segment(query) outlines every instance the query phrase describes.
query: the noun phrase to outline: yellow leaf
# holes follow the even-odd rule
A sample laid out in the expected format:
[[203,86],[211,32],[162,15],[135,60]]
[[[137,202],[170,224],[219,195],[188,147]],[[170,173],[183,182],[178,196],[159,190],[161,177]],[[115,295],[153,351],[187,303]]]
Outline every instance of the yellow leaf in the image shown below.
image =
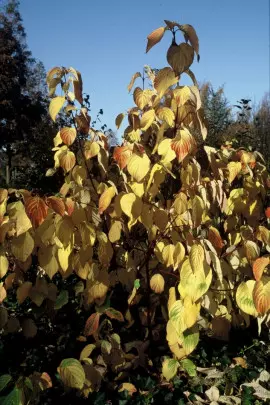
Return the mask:
[[148,40],[146,49],[146,53],[155,45],[162,39],[165,32],[165,27],[161,27],[151,32],[147,37]]
[[191,214],[193,222],[194,227],[198,227],[202,222],[202,216],[204,212],[204,203],[202,199],[198,196],[195,196],[191,201]]
[[109,232],[108,236],[111,243],[115,243],[116,242],[120,239],[121,235],[122,225],[120,221],[114,221],[111,226]]
[[151,126],[155,119],[155,111],[154,109],[150,109],[144,113],[143,114],[141,118],[140,124],[141,130],[145,131]]
[[31,254],[34,248],[34,240],[30,233],[29,232],[25,232],[16,238],[13,239],[12,242],[11,248],[12,252],[17,259],[23,262],[25,262]]
[[166,164],[165,165],[175,159],[176,155],[174,151],[171,147],[171,144],[172,140],[170,139],[165,139],[161,141],[158,147],[158,154],[162,156],[162,163]]
[[154,82],[154,86],[157,91],[160,98],[162,98],[167,89],[171,86],[175,84],[176,84],[179,79],[179,77],[175,75],[174,71],[169,67],[168,67],[161,69],[156,76]]
[[189,259],[191,267],[194,273],[203,270],[203,267],[205,256],[203,247],[199,244],[194,244],[191,248],[189,255]]
[[159,109],[158,108],[157,114],[158,118],[162,121],[164,121],[169,125],[167,126],[172,127],[174,126],[174,122],[175,118],[173,111],[169,108],[167,107],[163,107]]
[[193,273],[190,264],[189,260],[185,260],[180,270],[180,282],[178,286],[179,292],[182,298],[189,296],[194,303],[205,294],[208,290],[210,286],[212,279],[212,272],[210,267],[204,262],[204,269]]
[[183,105],[190,99],[191,93],[190,88],[187,86],[180,86],[182,87],[177,87],[177,88],[173,90],[173,96],[176,102],[176,105],[179,106]]
[[128,92],[130,92],[133,86],[136,79],[140,77],[141,77],[141,73],[140,72],[136,72],[132,77],[130,82],[128,86]]
[[128,391],[128,395],[131,396],[136,392],[137,392],[137,390],[135,386],[133,384],[129,383],[122,383],[118,390],[118,392]]
[[10,220],[14,221],[16,225],[16,235],[19,236],[29,230],[32,226],[31,222],[25,211],[25,209],[21,201],[17,201],[17,202],[9,204],[8,203],[7,212],[8,213]]
[[131,188],[134,193],[135,194],[139,197],[141,198],[144,194],[145,188],[144,183],[141,183],[133,182],[129,184]]
[[168,308],[168,311],[170,311],[170,310],[175,302],[176,302],[176,291],[175,287],[171,287],[169,290]]
[[183,261],[185,257],[185,249],[184,245],[180,242],[178,242],[175,244],[174,257],[174,270],[176,270]]
[[73,248],[70,243],[67,247],[63,247],[58,249],[57,252],[57,257],[61,268],[64,272],[67,271],[67,270],[69,266],[69,257],[72,251]]
[[54,121],[56,120],[56,116],[57,116],[59,112],[62,108],[65,102],[65,97],[60,96],[56,96],[58,97],[53,98],[50,103],[49,108],[49,112],[52,119]]
[[239,308],[245,313],[255,317],[258,315],[257,312],[253,299],[253,292],[255,285],[255,280],[249,280],[246,282],[242,282],[238,287],[236,293],[236,301]]
[[233,181],[240,172],[241,172],[242,168],[241,162],[229,162],[227,166],[227,168],[229,172],[229,176],[228,180],[231,184]]
[[125,116],[125,114],[123,113],[119,113],[121,114],[118,114],[115,120],[115,124],[117,128],[118,130],[119,128],[120,127],[123,120]]
[[164,264],[168,267],[173,266],[174,268],[174,260],[175,246],[171,244],[170,244],[166,246],[165,246],[162,251],[162,257]]
[[110,187],[104,191],[100,197],[99,202],[99,214],[103,214],[104,211],[108,208],[111,203],[112,200],[115,195],[115,187],[112,186]]
[[136,154],[138,153],[133,153],[129,160],[128,159],[127,169],[129,173],[137,182],[141,182],[147,174],[149,172],[150,166],[150,160],[147,155],[148,154],[144,153],[142,155]]
[[133,193],[127,193],[129,194],[124,194],[121,198],[120,203],[122,211],[130,218],[129,224],[129,228],[130,228],[136,223],[139,216],[141,215],[143,204],[142,200]]
[[100,145],[96,142],[89,141],[85,141],[84,146],[84,155],[87,160],[95,156],[97,156],[100,150]]
[[76,163],[76,159],[75,155],[72,151],[68,150],[66,150],[61,153],[59,157],[59,163],[62,168],[67,172],[68,172],[74,167]]
[[174,378],[177,373],[179,367],[179,363],[178,360],[174,359],[168,359],[168,358],[164,360],[162,364],[162,374],[167,381],[172,380],[170,379]]
[[59,271],[59,265],[58,261],[56,257],[56,250],[57,252],[56,246],[49,246],[47,247],[43,246],[39,248],[38,255],[38,259],[40,267],[43,268],[47,275],[52,279],[55,274]]
[[0,253],[0,279],[4,277],[6,274],[8,270],[9,265],[8,260],[5,254],[4,253]]
[[144,90],[143,91],[140,87],[136,87],[133,94],[133,98],[135,103],[138,107],[139,109],[143,110],[145,106],[147,106],[150,100],[150,94],[148,89]]
[[152,276],[150,280],[150,286],[151,288],[154,292],[159,294],[163,292],[164,291],[165,281],[162,275],[160,274],[156,274]]

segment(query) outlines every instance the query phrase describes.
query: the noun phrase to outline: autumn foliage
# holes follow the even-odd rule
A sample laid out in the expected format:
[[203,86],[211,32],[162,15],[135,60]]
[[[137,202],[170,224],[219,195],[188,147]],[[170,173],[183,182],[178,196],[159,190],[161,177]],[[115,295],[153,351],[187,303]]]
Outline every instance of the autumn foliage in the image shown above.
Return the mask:
[[[86,321],[77,338],[79,342],[85,342],[80,356],[63,359],[56,370],[65,386],[80,390],[85,397],[99,389],[109,371],[115,375],[114,388],[133,390],[128,381],[128,373],[140,366],[150,367],[153,347],[167,342],[167,353],[159,356],[159,368],[164,379],[171,380],[179,369],[185,369],[185,360],[196,348],[203,330],[215,338],[227,340],[232,327],[244,328],[249,326],[251,317],[258,319],[258,324],[269,322],[270,300],[270,276],[269,269],[270,233],[268,227],[269,209],[266,202],[270,178],[261,156],[244,149],[236,150],[226,144],[219,150],[206,146],[207,125],[201,105],[200,95],[194,75],[190,69],[195,53],[199,61],[199,42],[193,26],[167,21],[148,36],[147,51],[159,42],[167,31],[173,37],[167,55],[168,66],[155,73],[149,66],[133,75],[128,90],[133,92],[134,106],[116,116],[116,125],[119,129],[126,117],[128,124],[124,130],[123,143],[111,150],[105,134],[92,128],[88,108],[84,105],[82,77],[74,68],[55,67],[48,72],[47,79],[51,100],[49,111],[52,119],[56,121],[60,112],[68,116],[73,125],[60,129],[54,139],[54,168],[47,171],[49,177],[59,170],[65,171],[65,182],[56,196],[35,195],[25,190],[0,190],[0,303],[0,326],[4,334],[21,333],[29,339],[39,333],[36,322],[27,314],[11,328],[11,317],[6,302],[9,295],[15,291],[19,303],[30,302],[31,306],[46,307],[50,317],[69,301],[65,290],[58,290],[54,277],[60,274],[63,280],[75,275],[77,279],[74,289],[80,298],[80,310],[87,314]],[[45,371],[29,377],[37,389],[49,388],[53,382]],[[182,74],[188,74],[194,84],[185,87],[180,84]],[[27,390],[22,383],[18,389],[27,404]],[[176,43],[176,31],[184,34],[185,42]],[[141,331],[140,338],[129,332],[134,326]]]

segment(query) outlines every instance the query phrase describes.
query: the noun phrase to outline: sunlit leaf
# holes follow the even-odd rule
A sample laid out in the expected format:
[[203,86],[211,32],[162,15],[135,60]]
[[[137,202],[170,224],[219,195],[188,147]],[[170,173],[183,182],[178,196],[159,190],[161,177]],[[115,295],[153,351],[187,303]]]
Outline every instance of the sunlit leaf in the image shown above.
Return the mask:
[[176,84],[179,79],[179,77],[175,75],[174,71],[169,67],[168,67],[161,69],[156,76],[154,82],[154,86],[157,91],[160,98],[162,98],[167,89],[175,84]]
[[64,144],[68,145],[68,146],[72,145],[76,138],[76,129],[71,127],[64,127],[60,129],[60,136]]
[[145,177],[148,173],[150,168],[150,160],[145,152],[141,155],[136,153],[133,153],[129,160],[128,159],[127,169],[130,174],[137,182],[141,182]]
[[130,92],[133,86],[136,79],[140,77],[141,77],[141,73],[140,72],[136,72],[132,77],[130,82],[128,86],[128,92]]
[[146,53],[155,45],[162,39],[165,32],[165,27],[161,27],[151,32],[147,37],[148,43],[147,41]]
[[43,199],[37,196],[33,197],[28,197],[25,203],[25,210],[32,223],[34,227],[37,227],[42,224],[47,215],[48,209],[48,207]]
[[53,121],[57,120],[56,119],[56,117],[62,108],[65,102],[65,97],[60,96],[56,96],[58,97],[53,98],[50,103],[49,110],[50,115]]
[[119,116],[118,114],[115,120],[115,124],[118,130],[119,128],[120,127],[123,120],[125,116],[125,114],[124,113],[120,113]]
[[127,144],[127,145],[116,147],[115,147],[113,155],[113,158],[117,163],[121,169],[122,170],[127,166],[130,156],[131,158],[133,148],[132,147],[131,145]]
[[265,276],[264,276],[258,281],[256,281],[254,286],[253,293],[253,298],[256,309],[260,315],[265,315],[270,309],[270,278]]
[[269,257],[259,257],[261,258],[257,258],[253,263],[253,272],[255,280],[258,281],[260,280],[266,267],[269,265]]
[[175,152],[178,160],[178,162],[182,162],[184,158],[188,155],[193,153],[195,151],[196,147],[196,141],[187,129],[183,130],[178,130],[177,133],[176,137],[172,140],[171,147]]
[[108,208],[111,203],[112,200],[115,195],[115,187],[111,186],[104,191],[100,197],[99,202],[99,214],[103,214],[104,211]]
[[158,294],[162,293],[164,291],[165,281],[162,275],[160,274],[156,274],[152,276],[150,280],[150,286],[153,291]]
[[253,293],[255,285],[255,280],[249,280],[246,282],[242,282],[238,287],[236,293],[236,300],[237,304],[242,311],[248,314],[253,316],[257,316],[257,312],[253,299]]

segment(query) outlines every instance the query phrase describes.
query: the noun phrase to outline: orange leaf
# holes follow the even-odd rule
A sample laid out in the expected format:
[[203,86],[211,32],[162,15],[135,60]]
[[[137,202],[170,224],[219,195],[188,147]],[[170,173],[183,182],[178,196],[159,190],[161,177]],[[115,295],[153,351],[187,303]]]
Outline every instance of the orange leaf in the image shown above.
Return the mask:
[[214,227],[211,226],[209,229],[208,238],[209,240],[216,249],[222,249],[224,245],[223,241],[218,230]]
[[148,40],[147,44],[146,53],[155,45],[161,40],[165,32],[165,27],[161,27],[151,32],[147,37]]
[[62,216],[64,216],[65,212],[65,205],[62,199],[59,198],[54,196],[53,196],[46,198],[46,201],[47,205],[57,213]]
[[253,292],[253,298],[256,309],[257,310],[259,314],[263,315],[267,313],[270,308],[270,282],[268,277],[266,280],[264,280],[256,281]]
[[172,140],[171,145],[172,150],[174,150],[178,159],[178,162],[182,162],[186,156],[190,154],[195,151],[196,146],[196,142],[192,135],[191,135],[187,129],[183,130],[178,130],[177,132],[177,136]]
[[60,130],[60,135],[63,142],[65,144],[69,146],[73,143],[76,137],[76,129],[74,128],[69,127],[65,127]]
[[265,268],[269,263],[269,257],[260,257],[255,260],[253,264],[253,270],[254,278],[258,281],[261,279],[263,272]]
[[74,210],[74,208],[75,202],[70,198],[66,198],[65,203],[65,207],[67,212],[69,216],[71,216]]
[[93,313],[87,320],[85,325],[84,334],[85,336],[89,336],[92,335],[97,332],[99,325],[100,313]]
[[127,165],[128,161],[132,154],[132,146],[130,145],[125,145],[123,146],[117,147],[114,149],[113,158],[117,163],[121,169],[122,171]]
[[99,214],[102,214],[109,206],[113,197],[115,196],[115,188],[111,186],[103,192],[99,200]]
[[42,224],[45,219],[47,215],[48,209],[48,207],[43,199],[37,196],[33,197],[28,197],[25,203],[25,209],[26,213],[30,219],[34,227],[38,227],[41,223]]
[[266,211],[265,209],[265,214],[267,218],[270,218],[270,207],[267,207]]

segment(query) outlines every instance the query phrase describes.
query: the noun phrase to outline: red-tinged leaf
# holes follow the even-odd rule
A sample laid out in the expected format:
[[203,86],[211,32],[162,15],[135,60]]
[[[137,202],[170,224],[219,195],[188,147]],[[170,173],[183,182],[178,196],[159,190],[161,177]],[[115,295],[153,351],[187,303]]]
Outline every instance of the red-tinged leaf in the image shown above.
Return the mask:
[[32,223],[33,227],[37,227],[42,224],[46,217],[48,212],[48,207],[43,199],[37,196],[33,197],[28,197],[25,203],[25,210]]
[[103,214],[103,213],[109,206],[112,200],[112,199],[115,195],[115,188],[112,186],[111,186],[102,193],[99,200],[99,214]]
[[94,313],[87,319],[85,326],[84,333],[85,336],[89,336],[92,335],[97,332],[99,325],[100,313],[96,313],[98,312]]
[[265,209],[265,214],[267,218],[270,218],[270,207],[267,207],[266,211]]
[[178,159],[178,162],[182,162],[186,156],[187,156],[195,151],[196,147],[196,142],[192,135],[191,135],[187,129],[183,130],[181,130],[177,131],[177,136],[172,140],[171,145],[172,150],[174,150]]
[[121,312],[116,310],[113,308],[107,308],[105,311],[105,313],[109,318],[118,320],[120,322],[124,322],[124,318]]
[[47,389],[52,387],[52,382],[51,378],[48,373],[44,372],[43,372],[40,377],[40,382],[42,383],[43,389]]
[[155,45],[161,40],[165,32],[165,27],[161,27],[151,32],[147,37],[148,40],[147,44],[146,53]]
[[46,200],[47,205],[57,213],[62,216],[66,215],[65,214],[65,209],[66,211],[65,205],[62,199],[59,198],[54,196],[50,196],[52,197],[47,197]]
[[65,151],[60,155],[59,160],[60,166],[67,172],[68,172],[74,167],[76,163],[76,159],[75,155],[72,151],[68,150],[66,151]]
[[114,149],[113,158],[118,164],[122,171],[125,167],[126,167],[130,158],[132,154],[132,151],[133,149],[131,145],[123,145],[125,146],[117,147]]
[[69,216],[71,216],[74,210],[75,202],[70,198],[66,198],[65,203],[65,205],[66,211]]
[[75,141],[76,137],[76,129],[71,127],[65,127],[60,130],[60,136],[64,144],[68,145],[69,146]]
[[260,257],[256,259],[253,264],[253,270],[254,278],[258,281],[260,280],[263,274],[265,268],[269,263],[269,257]]
[[269,278],[264,277],[260,281],[256,281],[253,292],[253,296],[254,304],[258,313],[262,315],[262,316],[268,312],[270,308],[270,283]]
[[216,228],[211,226],[209,229],[208,236],[208,238],[209,240],[216,249],[222,249],[224,245],[224,243],[221,237],[219,232]]

